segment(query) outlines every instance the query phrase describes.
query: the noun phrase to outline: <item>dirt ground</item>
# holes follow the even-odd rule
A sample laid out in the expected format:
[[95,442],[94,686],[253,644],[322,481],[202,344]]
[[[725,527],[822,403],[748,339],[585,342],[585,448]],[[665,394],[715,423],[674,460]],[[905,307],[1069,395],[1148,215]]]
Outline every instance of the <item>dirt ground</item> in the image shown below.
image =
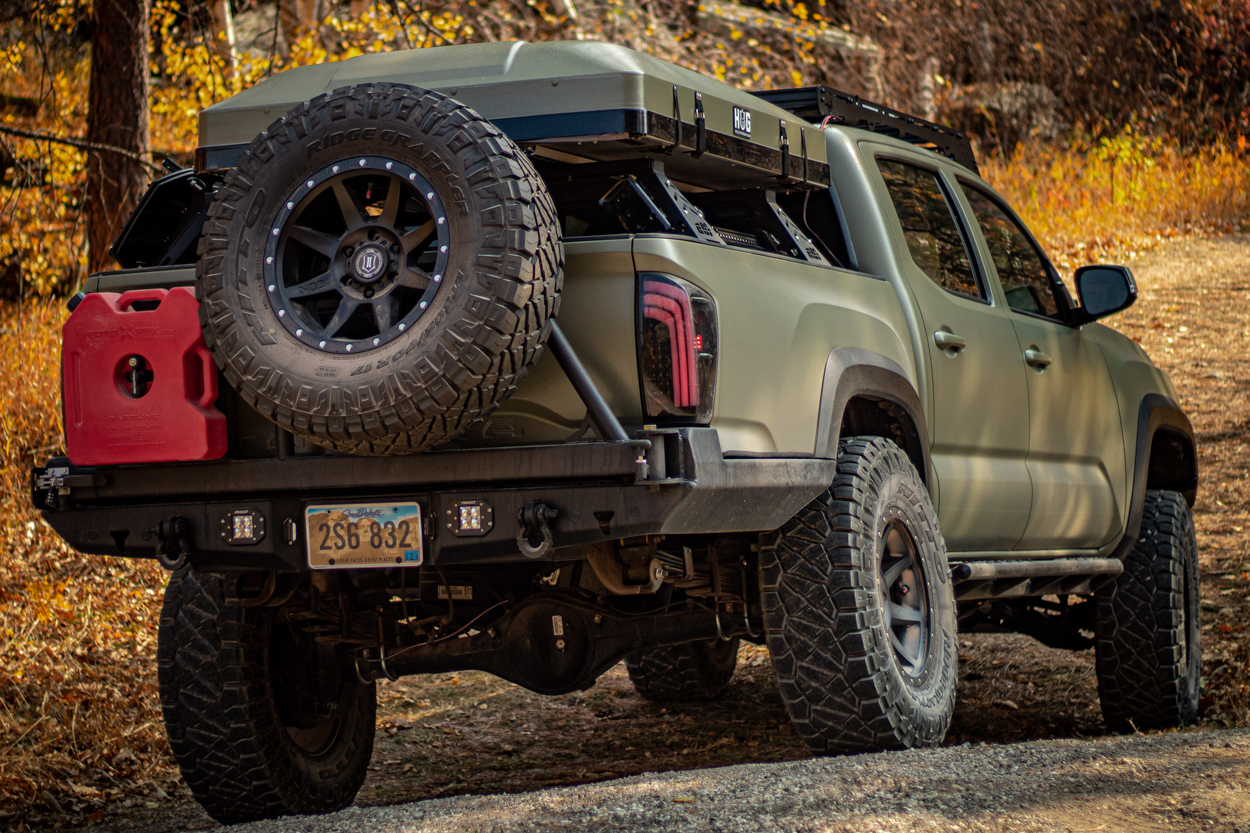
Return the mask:
[[[481,673],[446,674],[406,679],[380,686],[379,731],[370,773],[357,804],[386,805],[444,796],[528,791],[554,785],[573,785],[639,774],[752,762],[783,761],[810,757],[788,723],[764,648],[743,646],[736,677],[726,696],[716,703],[661,706],[641,700],[620,665],[585,692],[547,699]],[[1175,239],[1130,262],[1142,291],[1138,303],[1111,323],[1137,340],[1171,375],[1198,434],[1201,481],[1196,509],[1203,594],[1204,683],[1202,727],[1246,726],[1250,716],[1250,562],[1246,543],[1250,524],[1247,443],[1250,438],[1250,367],[1242,351],[1250,341],[1250,236]],[[1105,733],[1098,708],[1092,653],[1050,650],[1024,636],[961,635],[959,702],[947,744],[1013,742],[1049,738],[1092,738]],[[96,828],[154,833],[214,826],[175,779],[101,808],[86,807],[42,820],[52,826],[81,826],[94,811]]]

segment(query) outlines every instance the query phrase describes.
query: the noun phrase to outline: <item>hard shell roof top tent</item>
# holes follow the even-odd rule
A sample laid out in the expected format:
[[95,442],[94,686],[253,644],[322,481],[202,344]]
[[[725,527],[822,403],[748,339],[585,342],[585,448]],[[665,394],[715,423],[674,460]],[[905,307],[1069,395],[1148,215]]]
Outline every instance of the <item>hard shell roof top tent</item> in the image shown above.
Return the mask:
[[816,127],[791,112],[723,82],[626,48],[597,42],[501,42],[363,55],[341,62],[289,69],[200,112],[198,169],[230,167],[252,138],[298,103],[339,88],[362,83],[403,83],[440,92],[468,104],[523,146],[535,148],[537,154],[568,161],[609,162],[638,159],[641,153],[655,154],[673,179],[716,190],[755,187],[825,187],[829,181],[825,144]]

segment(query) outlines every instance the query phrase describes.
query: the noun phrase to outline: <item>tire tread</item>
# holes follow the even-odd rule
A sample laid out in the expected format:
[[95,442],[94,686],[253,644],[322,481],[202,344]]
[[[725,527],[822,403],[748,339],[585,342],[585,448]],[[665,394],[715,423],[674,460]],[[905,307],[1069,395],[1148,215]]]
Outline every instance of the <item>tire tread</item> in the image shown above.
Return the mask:
[[266,615],[264,608],[246,608],[227,598],[222,576],[183,568],[171,576],[164,595],[158,639],[158,689],[171,749],[192,794],[213,819],[228,824],[286,815],[330,812],[350,805],[363,782],[372,749],[376,704],[371,685],[357,702],[345,751],[338,755],[336,772],[315,776],[294,766],[290,754],[283,754],[281,731],[269,693],[261,617]]
[[[1198,675],[1201,631],[1196,625],[1198,613],[1197,594],[1196,538],[1191,513],[1183,496],[1172,491],[1148,490],[1145,496],[1140,532],[1134,546],[1124,560],[1124,573],[1096,594],[1096,669],[1102,711],[1109,727],[1117,732],[1170,727],[1192,723],[1196,718],[1200,682]],[[1187,585],[1192,590],[1188,598],[1185,591]]]
[[[761,593],[769,647],[782,696],[799,736],[817,753],[847,753],[876,749],[936,745],[945,735],[954,709],[955,677],[953,593],[943,631],[932,636],[941,640],[937,676],[919,703],[903,691],[902,678],[894,671],[875,598],[875,549],[865,543],[873,541],[872,513],[888,472],[909,472],[905,497],[931,521],[929,530],[911,530],[932,536],[917,545],[934,547],[940,564],[945,565],[945,551],[931,504],[910,461],[896,445],[879,437],[854,437],[841,440],[833,485],[780,529],[762,538],[760,549]],[[948,575],[936,576],[938,592],[951,593]]]
[[658,647],[635,652],[625,658],[627,672],[637,692],[646,699],[654,701],[690,701],[715,699],[727,688],[734,674],[740,640],[735,638],[725,642],[697,642]]

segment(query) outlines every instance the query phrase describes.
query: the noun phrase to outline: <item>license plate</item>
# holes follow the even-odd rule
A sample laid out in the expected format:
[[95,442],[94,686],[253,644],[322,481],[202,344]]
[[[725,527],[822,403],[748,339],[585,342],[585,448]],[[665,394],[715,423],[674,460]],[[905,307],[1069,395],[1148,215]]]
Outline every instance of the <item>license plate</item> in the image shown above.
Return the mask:
[[339,569],[373,567],[416,566],[423,562],[421,510],[414,502],[364,505],[317,505],[306,507],[306,522],[309,566],[313,569]]

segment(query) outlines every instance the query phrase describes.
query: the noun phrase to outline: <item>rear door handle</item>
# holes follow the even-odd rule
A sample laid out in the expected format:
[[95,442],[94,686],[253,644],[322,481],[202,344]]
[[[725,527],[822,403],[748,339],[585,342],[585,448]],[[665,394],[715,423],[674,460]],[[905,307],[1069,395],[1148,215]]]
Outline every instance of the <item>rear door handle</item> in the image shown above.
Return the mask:
[[952,356],[957,354],[967,346],[967,342],[962,338],[952,332],[940,330],[934,333],[934,341],[937,346]]
[[1024,352],[1024,357],[1027,364],[1032,367],[1040,371],[1045,370],[1053,361],[1049,355],[1037,349],[1031,348]]

